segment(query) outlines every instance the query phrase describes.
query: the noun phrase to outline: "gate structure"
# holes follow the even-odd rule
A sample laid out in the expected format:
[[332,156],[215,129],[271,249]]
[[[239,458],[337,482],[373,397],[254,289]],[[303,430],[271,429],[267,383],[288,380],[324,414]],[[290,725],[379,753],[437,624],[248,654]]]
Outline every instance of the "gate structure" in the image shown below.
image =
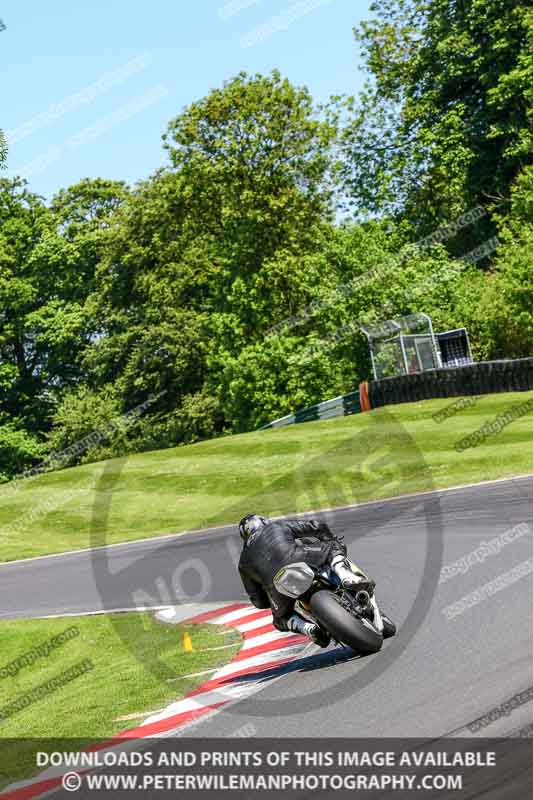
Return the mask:
[[425,313],[416,313],[397,320],[388,320],[377,326],[364,325],[360,327],[368,340],[375,381],[383,378],[420,372],[441,367],[443,363],[437,337],[434,333],[431,318]]

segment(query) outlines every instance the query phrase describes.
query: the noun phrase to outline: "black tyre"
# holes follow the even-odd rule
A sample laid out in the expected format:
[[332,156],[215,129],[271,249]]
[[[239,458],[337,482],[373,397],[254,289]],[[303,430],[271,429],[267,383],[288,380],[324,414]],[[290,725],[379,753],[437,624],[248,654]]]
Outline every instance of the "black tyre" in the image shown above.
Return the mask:
[[383,626],[383,638],[385,639],[393,637],[397,631],[396,625],[386,615],[382,614]]
[[337,641],[349,646],[358,653],[368,654],[377,652],[381,649],[383,642],[383,636],[368,626],[358,618],[353,616],[344,608],[339,603],[334,593],[327,590],[321,590],[313,595],[310,601],[310,607],[317,620]]

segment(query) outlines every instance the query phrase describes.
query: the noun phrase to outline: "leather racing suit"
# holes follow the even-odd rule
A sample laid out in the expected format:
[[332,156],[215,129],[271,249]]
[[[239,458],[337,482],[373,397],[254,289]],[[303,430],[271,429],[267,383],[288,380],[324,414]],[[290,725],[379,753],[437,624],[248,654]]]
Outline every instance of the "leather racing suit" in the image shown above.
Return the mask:
[[346,546],[334,536],[326,523],[318,520],[307,520],[281,519],[270,521],[262,528],[249,536],[244,544],[239,563],[239,573],[245,589],[253,605],[258,608],[271,608],[273,613],[273,624],[279,631],[288,631],[287,623],[293,613],[295,600],[279,593],[273,585],[273,579],[281,568],[290,564],[303,561],[311,566],[320,567],[326,564],[335,556],[346,557]]

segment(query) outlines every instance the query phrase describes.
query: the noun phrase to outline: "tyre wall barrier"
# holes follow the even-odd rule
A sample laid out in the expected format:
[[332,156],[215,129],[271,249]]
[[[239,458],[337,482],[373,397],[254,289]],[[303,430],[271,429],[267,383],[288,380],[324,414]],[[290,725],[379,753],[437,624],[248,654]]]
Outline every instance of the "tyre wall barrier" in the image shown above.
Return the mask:
[[417,373],[381,379],[368,383],[368,396],[370,407],[375,408],[387,405],[445,397],[451,397],[471,395],[481,395],[502,392],[527,391],[533,389],[533,357],[519,359],[482,362],[449,368],[443,368]]
[[482,362],[460,366],[437,369],[408,375],[392,377],[370,382],[362,382],[356,391],[327,400],[270,422],[258,429],[273,428],[315,420],[319,420],[348,415],[387,405],[431,399],[504,392],[533,390],[533,357],[523,359]]

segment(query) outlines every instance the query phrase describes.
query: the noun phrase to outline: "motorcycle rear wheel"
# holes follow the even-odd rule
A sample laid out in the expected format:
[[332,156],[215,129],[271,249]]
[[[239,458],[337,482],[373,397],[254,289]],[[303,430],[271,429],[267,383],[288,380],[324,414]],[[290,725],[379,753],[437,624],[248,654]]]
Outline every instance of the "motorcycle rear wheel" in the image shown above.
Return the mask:
[[322,590],[315,593],[310,600],[310,607],[317,620],[331,635],[334,639],[352,648],[355,652],[365,654],[377,653],[381,648],[383,643],[383,636],[375,630],[367,626],[362,620],[351,614],[340,604],[335,594],[328,590]]

